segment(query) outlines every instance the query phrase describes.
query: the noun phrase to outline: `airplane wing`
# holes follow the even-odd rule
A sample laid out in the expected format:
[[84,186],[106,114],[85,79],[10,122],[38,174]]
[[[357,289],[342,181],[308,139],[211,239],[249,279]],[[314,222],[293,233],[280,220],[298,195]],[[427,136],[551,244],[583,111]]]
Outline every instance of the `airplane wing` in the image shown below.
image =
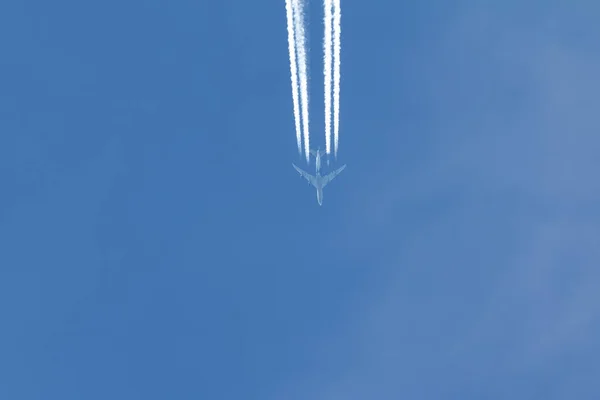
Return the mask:
[[315,176],[309,174],[298,167],[294,164],[292,163],[293,166],[300,174],[302,176],[311,184],[316,187],[316,180]]
[[322,186],[324,187],[330,182],[345,169],[346,165],[343,165],[343,166],[327,175],[322,178]]

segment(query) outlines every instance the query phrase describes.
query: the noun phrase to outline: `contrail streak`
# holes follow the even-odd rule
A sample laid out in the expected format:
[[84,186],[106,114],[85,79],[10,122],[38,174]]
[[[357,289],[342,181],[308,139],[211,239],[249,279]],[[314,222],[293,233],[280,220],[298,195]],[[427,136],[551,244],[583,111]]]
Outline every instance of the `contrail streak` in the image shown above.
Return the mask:
[[298,83],[298,78],[295,37],[294,32],[294,25],[292,5],[292,0],[286,0],[287,34],[288,32],[288,46],[290,62],[290,68],[292,92],[293,106],[298,154],[301,154],[301,126],[299,102]]
[[333,17],[332,8],[332,0],[324,0],[324,71],[324,97],[325,119],[325,130],[326,152],[329,155],[331,151],[331,94],[332,89],[331,85],[332,81],[332,21]]
[[334,126],[335,156],[337,157],[339,139],[340,99],[340,68],[341,62],[340,58],[341,48],[341,17],[340,0],[334,0],[334,13],[333,22],[334,36],[333,40],[334,52],[334,108]]
[[294,9],[295,31],[300,86],[300,92],[302,111],[302,123],[303,127],[305,152],[307,163],[309,163],[310,155],[309,121],[309,111],[308,88],[307,72],[306,49],[306,44],[304,24],[304,0],[293,0]]

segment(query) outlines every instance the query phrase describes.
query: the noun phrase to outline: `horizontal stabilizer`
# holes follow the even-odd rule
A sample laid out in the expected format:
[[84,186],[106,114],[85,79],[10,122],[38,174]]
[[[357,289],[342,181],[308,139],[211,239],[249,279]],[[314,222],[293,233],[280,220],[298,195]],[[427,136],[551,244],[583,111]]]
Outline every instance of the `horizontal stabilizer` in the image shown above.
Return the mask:
[[310,150],[310,154],[316,157],[318,153],[321,156],[327,155],[325,151],[321,151],[320,149],[317,150]]

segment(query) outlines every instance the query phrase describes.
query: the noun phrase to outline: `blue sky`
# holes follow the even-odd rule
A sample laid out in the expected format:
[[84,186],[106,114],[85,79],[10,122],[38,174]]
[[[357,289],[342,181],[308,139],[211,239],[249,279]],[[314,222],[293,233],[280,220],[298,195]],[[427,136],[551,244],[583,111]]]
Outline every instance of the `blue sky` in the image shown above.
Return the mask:
[[[0,397],[10,399],[347,399],[597,399],[600,394],[600,296],[598,292],[600,249],[600,158],[600,101],[599,4],[558,2],[373,2],[343,1],[340,162],[349,166],[325,191],[323,207],[289,164],[298,162],[291,105],[284,2],[108,1],[93,3],[59,0],[4,2],[0,6],[0,180],[3,189],[0,204]],[[309,11],[312,142],[323,147],[321,3],[312,1]]]

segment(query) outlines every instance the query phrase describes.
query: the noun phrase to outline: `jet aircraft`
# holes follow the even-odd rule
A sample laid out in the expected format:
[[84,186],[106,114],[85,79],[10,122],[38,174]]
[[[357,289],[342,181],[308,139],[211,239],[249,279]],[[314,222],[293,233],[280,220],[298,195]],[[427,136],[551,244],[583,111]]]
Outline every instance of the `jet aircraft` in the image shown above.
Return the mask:
[[316,170],[316,176],[311,175],[298,167],[292,163],[293,167],[311,184],[316,188],[317,194],[317,200],[320,206],[322,205],[323,197],[323,188],[345,169],[346,165],[344,165],[338,169],[324,176],[321,175],[319,169]]

